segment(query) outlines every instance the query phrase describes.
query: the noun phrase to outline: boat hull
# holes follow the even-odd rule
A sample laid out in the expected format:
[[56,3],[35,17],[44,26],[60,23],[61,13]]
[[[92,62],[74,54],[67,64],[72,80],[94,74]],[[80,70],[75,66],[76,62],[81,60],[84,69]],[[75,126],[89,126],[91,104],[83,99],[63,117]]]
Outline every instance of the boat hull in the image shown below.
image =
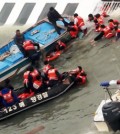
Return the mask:
[[[45,92],[37,94],[31,97],[24,100],[19,103],[16,104],[12,106],[7,108],[3,108],[1,112],[0,110],[0,120],[3,120],[7,118],[17,114],[21,112],[36,106],[43,103],[51,100],[58,97],[66,92],[67,92],[74,83],[74,81],[69,77],[65,79],[67,82],[68,80],[68,82],[64,84],[65,83],[59,83],[56,85],[51,89]],[[18,90],[20,90],[21,91],[25,89],[23,88],[22,88]],[[19,94],[18,92],[17,94]]]

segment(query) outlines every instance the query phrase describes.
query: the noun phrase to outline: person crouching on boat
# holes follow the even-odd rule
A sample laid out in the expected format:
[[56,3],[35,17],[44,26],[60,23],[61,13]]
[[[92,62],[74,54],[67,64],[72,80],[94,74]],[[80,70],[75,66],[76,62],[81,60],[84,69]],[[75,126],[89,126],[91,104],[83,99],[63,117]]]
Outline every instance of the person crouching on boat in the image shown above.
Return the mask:
[[48,61],[44,61],[43,74],[44,79],[47,80],[48,80],[47,75],[48,71],[51,67],[51,66]]
[[49,80],[48,85],[49,86],[51,87],[57,84],[59,80],[60,81],[61,80],[61,76],[57,69],[53,66],[55,65],[51,65],[51,66],[47,73],[47,76]]
[[43,80],[41,76],[39,74],[36,78],[36,79],[33,83],[33,89],[35,94],[45,92],[46,90],[45,89],[45,85]]
[[78,26],[79,31],[83,33],[85,36],[87,33],[87,28],[84,21],[82,17],[78,16],[78,14],[76,12],[74,15],[74,24]]
[[75,80],[76,83],[79,84],[84,84],[86,82],[86,78],[87,74],[85,72],[82,68],[83,67],[79,66],[77,68],[69,72],[70,76],[73,76]]
[[0,94],[2,98],[2,100],[3,106],[8,107],[13,105],[18,102],[19,102],[19,100],[12,90],[8,88],[3,88],[1,92],[0,93]]
[[78,36],[78,27],[73,23],[75,22],[70,22],[68,27],[67,30],[69,32],[71,39],[77,38]]
[[[28,40],[23,43],[23,47],[25,51],[27,56],[31,61],[32,62],[32,65],[36,65],[37,67],[38,63],[39,63],[40,53],[38,52],[40,50],[40,47],[38,43],[35,43],[29,40]],[[37,50],[36,49],[35,46],[37,46]],[[37,51],[38,50],[38,51]]]
[[38,70],[33,68],[33,66],[29,66],[23,76],[24,80],[23,84],[24,82],[24,86],[26,90],[25,91],[26,93],[30,93],[32,91],[33,87],[33,83],[36,79],[38,75],[39,77],[41,74]]
[[60,40],[58,40],[56,44],[56,50],[59,51],[64,50],[66,48],[66,44]]

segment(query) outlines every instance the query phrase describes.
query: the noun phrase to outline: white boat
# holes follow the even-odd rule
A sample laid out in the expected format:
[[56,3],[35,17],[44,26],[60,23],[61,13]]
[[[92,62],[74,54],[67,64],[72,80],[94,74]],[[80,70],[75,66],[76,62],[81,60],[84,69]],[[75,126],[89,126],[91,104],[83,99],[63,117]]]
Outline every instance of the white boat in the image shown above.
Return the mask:
[[[111,88],[105,87],[105,89],[106,89],[109,96],[109,98],[104,100],[102,100],[95,113],[94,118],[94,123],[96,127],[99,130],[97,131],[103,132],[118,131],[120,130],[120,90],[118,89],[113,96],[110,91]],[[114,84],[116,83],[118,82],[114,82]],[[118,104],[117,105],[117,106],[114,105]],[[107,113],[108,111],[110,113]],[[106,110],[107,112],[105,112]]]

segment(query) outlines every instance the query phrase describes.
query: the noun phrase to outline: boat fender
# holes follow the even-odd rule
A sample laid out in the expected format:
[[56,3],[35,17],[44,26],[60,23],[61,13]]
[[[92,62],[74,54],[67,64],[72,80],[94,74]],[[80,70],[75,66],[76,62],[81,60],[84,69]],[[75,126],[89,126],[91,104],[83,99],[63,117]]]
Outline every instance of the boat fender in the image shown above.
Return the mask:
[[117,85],[117,80],[111,80],[109,83],[109,85]]
[[101,81],[100,86],[107,87],[109,86],[109,82],[102,82]]

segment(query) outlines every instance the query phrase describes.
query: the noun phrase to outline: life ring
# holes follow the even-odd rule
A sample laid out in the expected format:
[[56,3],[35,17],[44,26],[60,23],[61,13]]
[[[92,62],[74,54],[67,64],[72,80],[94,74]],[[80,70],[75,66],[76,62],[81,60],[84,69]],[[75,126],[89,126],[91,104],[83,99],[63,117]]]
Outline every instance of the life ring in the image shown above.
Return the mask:
[[55,51],[57,52],[52,52],[51,54],[47,56],[45,60],[48,61],[52,61],[56,59],[61,55],[62,51]]
[[20,51],[17,45],[15,45],[15,44],[10,47],[10,52],[11,54],[15,54],[19,52],[20,52]]

